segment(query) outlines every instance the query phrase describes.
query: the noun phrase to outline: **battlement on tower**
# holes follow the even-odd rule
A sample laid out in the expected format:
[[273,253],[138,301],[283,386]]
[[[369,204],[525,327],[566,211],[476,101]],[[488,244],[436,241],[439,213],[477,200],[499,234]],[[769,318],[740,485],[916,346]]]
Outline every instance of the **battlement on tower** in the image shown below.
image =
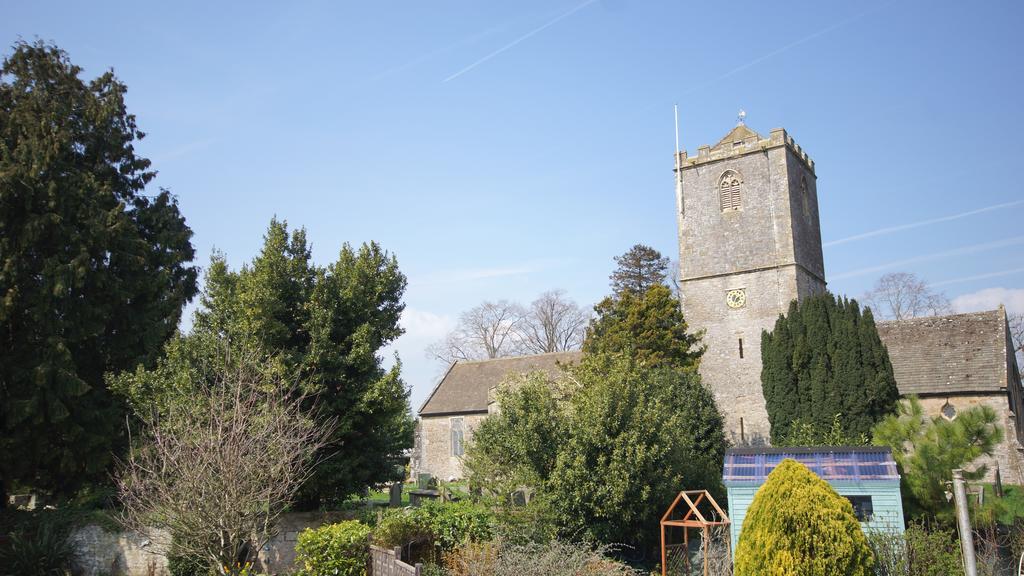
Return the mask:
[[741,123],[714,146],[703,145],[699,147],[695,156],[689,156],[685,150],[679,151],[678,165],[684,169],[699,165],[711,163],[726,159],[760,152],[779,147],[787,147],[801,160],[812,174],[814,173],[814,162],[808,155],[783,128],[774,128],[766,139]]

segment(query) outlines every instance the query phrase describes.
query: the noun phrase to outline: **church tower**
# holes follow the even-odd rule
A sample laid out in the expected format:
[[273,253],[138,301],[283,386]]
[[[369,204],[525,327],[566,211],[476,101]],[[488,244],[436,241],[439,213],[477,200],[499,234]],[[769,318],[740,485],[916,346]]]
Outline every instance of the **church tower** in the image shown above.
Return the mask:
[[791,301],[825,290],[825,282],[814,163],[783,129],[773,129],[766,139],[744,125],[742,112],[738,125],[713,147],[701,146],[692,158],[683,150],[677,155],[677,211],[679,240],[680,292],[683,311],[691,330],[703,330],[706,349],[700,368],[704,383],[713,391],[726,420],[726,434],[736,444],[767,443],[770,431],[760,379],[762,330],[771,330],[779,314],[785,313]]

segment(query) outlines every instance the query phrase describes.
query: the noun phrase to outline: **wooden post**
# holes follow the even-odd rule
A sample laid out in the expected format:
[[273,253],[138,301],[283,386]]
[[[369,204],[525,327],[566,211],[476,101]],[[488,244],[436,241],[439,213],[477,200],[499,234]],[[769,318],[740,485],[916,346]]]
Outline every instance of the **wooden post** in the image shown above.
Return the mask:
[[689,555],[689,548],[688,543],[689,529],[685,527],[683,528],[684,536],[684,550],[685,566],[688,575],[691,570]]
[[393,550],[395,559],[400,561],[402,558],[402,547],[400,546],[396,546]]
[[373,555],[372,538],[372,534],[367,534],[367,548],[368,552],[367,565],[367,576],[374,576],[373,563]]
[[661,524],[661,556],[662,572],[662,576],[667,576],[666,555],[666,547],[665,528],[664,524]]
[[421,576],[422,567],[422,563],[416,563],[414,568],[415,570],[415,576]]
[[710,546],[710,531],[706,524],[703,528],[703,533],[702,554],[704,559],[703,564],[703,572],[704,576],[708,576],[708,554]]

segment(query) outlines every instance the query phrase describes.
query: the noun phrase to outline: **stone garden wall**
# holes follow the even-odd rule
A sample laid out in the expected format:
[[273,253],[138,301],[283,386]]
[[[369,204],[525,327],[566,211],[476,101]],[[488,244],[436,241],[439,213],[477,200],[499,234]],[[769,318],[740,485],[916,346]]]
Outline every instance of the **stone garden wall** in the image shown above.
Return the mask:
[[[75,531],[70,537],[77,547],[82,576],[169,576],[166,559],[153,542],[135,532],[110,533],[97,525],[89,525]],[[294,571],[295,549],[298,533],[304,529],[351,518],[351,514],[332,512],[287,513],[280,518],[277,529],[277,535],[259,551],[257,570],[270,574],[286,574]]]

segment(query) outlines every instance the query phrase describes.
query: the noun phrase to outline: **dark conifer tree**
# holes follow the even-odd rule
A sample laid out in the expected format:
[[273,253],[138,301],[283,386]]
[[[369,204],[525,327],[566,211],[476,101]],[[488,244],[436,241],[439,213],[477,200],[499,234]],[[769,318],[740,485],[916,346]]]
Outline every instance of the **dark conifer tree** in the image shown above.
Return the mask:
[[787,315],[779,317],[772,332],[762,334],[762,383],[771,429],[772,442],[779,442],[790,436],[795,426],[810,426],[824,434],[830,430],[837,415],[847,437],[854,438],[870,435],[872,427],[886,415],[894,413],[899,397],[891,365],[869,310],[862,311],[855,300],[837,299],[830,293],[791,303]]
[[642,296],[653,286],[665,283],[668,258],[663,257],[661,253],[655,249],[645,245],[637,244],[624,254],[614,258],[617,267],[610,277],[612,289],[615,297],[621,297],[627,294],[635,296]]
[[147,159],[137,156],[133,147],[143,136],[124,103],[126,88],[110,71],[86,82],[63,50],[47,44],[18,42],[0,69],[0,506],[6,502],[5,483],[16,482],[20,488],[66,494],[91,481],[107,479],[112,458],[125,446],[123,401],[109,393],[103,374],[154,363],[163,345],[177,327],[183,305],[196,293],[196,268],[189,265],[194,255],[190,231],[168,191],[147,196],[145,187],[156,175]]

